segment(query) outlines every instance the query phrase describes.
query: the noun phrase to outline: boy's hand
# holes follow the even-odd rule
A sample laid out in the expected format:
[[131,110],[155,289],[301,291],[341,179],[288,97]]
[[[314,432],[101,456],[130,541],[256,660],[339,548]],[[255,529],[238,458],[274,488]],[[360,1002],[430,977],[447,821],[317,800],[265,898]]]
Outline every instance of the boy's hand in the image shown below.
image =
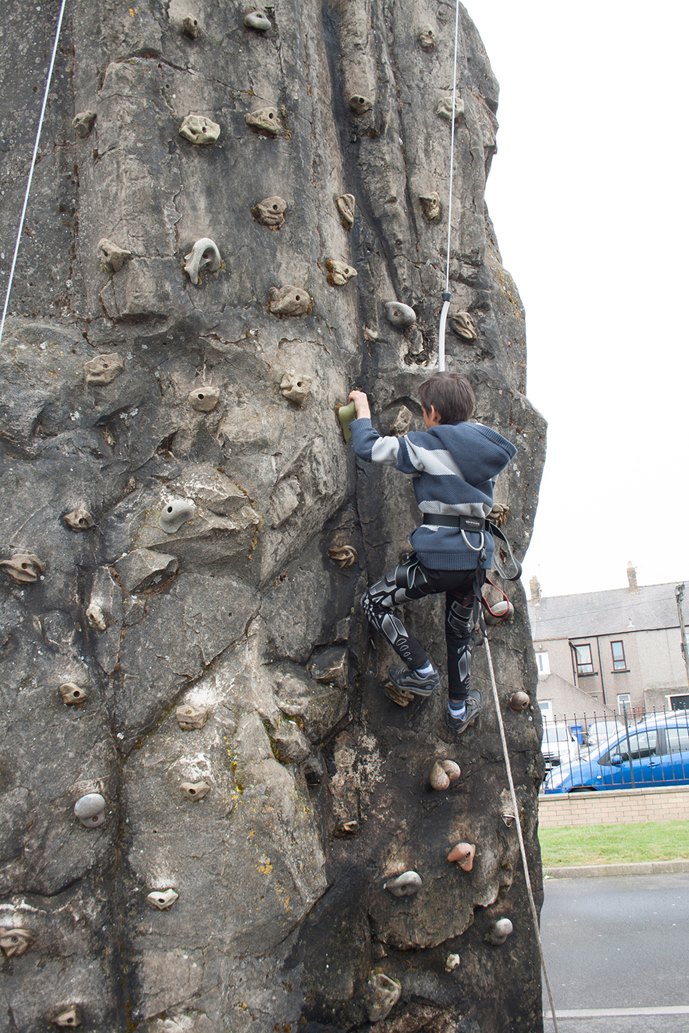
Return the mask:
[[349,393],[348,400],[354,403],[357,419],[362,418],[370,418],[371,414],[368,399],[366,393],[356,390],[354,390]]

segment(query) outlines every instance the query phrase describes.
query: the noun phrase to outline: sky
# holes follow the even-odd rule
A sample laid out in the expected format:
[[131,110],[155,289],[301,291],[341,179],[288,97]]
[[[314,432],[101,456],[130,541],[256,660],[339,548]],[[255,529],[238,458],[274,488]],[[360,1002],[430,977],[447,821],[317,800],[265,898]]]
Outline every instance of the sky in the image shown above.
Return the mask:
[[634,564],[639,585],[689,581],[689,427],[688,284],[689,203],[688,199],[689,5],[677,0],[658,0],[651,5],[633,0],[580,0],[575,5],[553,0],[463,0],[483,40],[500,87],[498,147],[485,193],[504,264],[515,280],[526,309],[528,398],[548,421],[547,457],[533,537],[524,565],[523,581],[528,594],[530,577],[538,577],[544,597],[626,587],[628,562]]

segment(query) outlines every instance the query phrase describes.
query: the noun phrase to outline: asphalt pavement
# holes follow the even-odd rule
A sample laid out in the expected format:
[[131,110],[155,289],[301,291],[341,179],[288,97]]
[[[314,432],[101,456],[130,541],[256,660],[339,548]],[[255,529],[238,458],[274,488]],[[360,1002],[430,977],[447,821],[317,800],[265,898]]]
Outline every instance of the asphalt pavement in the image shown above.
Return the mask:
[[[686,946],[689,929],[689,871],[664,871],[660,874],[631,874],[591,877],[591,873],[563,878],[546,878],[541,927],[544,954],[556,1012],[558,1033],[689,1033],[689,953]],[[555,1033],[548,997],[544,987],[544,1028],[547,1033]]]

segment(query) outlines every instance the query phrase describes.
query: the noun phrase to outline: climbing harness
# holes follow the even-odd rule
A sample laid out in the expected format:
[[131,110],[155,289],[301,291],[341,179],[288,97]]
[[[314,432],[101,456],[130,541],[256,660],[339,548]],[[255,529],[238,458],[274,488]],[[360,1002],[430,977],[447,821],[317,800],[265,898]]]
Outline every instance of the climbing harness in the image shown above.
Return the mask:
[[29,173],[24,199],[7,286],[6,295],[2,315],[0,319],[0,346],[4,329],[23,230],[27,210],[34,171],[37,159],[39,143],[46,111],[48,97],[57,53],[63,18],[66,6],[67,0],[62,0],[58,17],[54,40],[47,77]]
[[442,373],[445,369],[445,332],[451,297],[449,282],[451,243],[453,190],[456,101],[457,85],[457,66],[460,19],[460,1],[456,0],[454,46],[451,129],[448,201],[448,217],[445,286],[442,296],[443,302],[440,318],[438,346],[438,370]]

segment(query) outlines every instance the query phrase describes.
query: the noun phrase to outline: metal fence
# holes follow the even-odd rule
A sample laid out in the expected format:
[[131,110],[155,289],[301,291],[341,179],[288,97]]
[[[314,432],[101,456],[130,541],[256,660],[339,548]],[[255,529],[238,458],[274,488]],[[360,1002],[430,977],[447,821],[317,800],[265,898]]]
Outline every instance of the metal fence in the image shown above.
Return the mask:
[[689,710],[654,710],[639,716],[626,712],[621,716],[589,717],[585,714],[559,717],[555,720],[544,719],[541,748],[545,764],[545,778],[544,789],[545,793],[613,789],[638,788],[689,784]]

